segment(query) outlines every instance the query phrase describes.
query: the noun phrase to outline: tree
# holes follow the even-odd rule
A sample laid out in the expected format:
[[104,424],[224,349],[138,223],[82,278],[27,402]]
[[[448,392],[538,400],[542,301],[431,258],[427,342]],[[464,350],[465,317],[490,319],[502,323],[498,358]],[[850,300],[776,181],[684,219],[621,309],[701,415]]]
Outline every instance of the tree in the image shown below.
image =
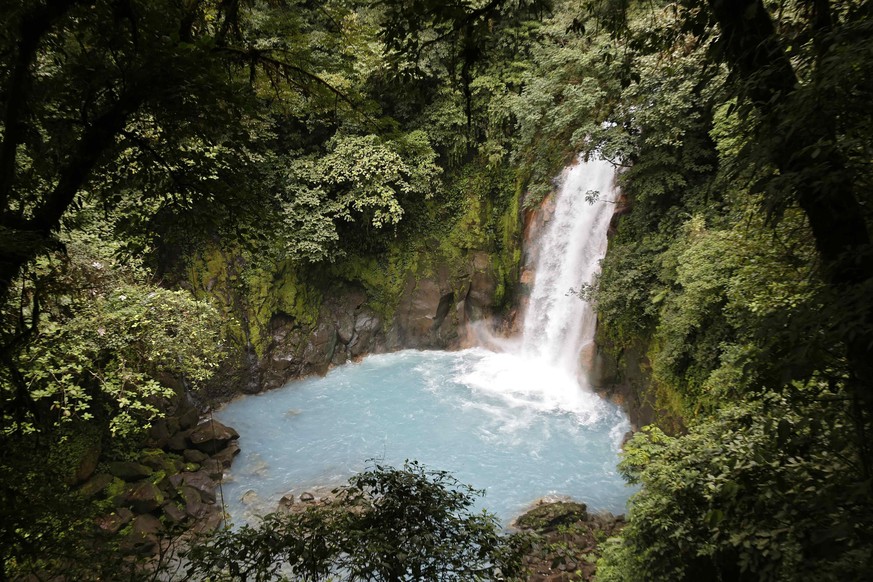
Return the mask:
[[485,512],[475,513],[470,509],[480,491],[461,484],[447,472],[428,470],[416,462],[406,462],[402,468],[375,466],[353,477],[347,485],[334,491],[335,499],[322,504],[307,505],[304,509],[267,515],[258,526],[243,525],[239,530],[224,530],[191,549],[186,558],[190,563],[187,576],[234,580],[272,580],[276,578],[302,580],[379,580],[389,582],[404,580],[469,580],[513,578],[521,573],[521,553],[524,537],[501,535],[496,517]]
[[[654,219],[671,220],[663,206],[674,205],[673,221],[684,211],[718,214],[723,221],[730,206],[743,207],[725,195],[740,190],[767,215],[766,228],[775,231],[783,218],[798,208],[804,215],[816,253],[814,269],[829,289],[819,300],[833,307],[817,315],[807,313],[842,353],[839,376],[844,370],[856,404],[859,438],[864,440],[862,427],[873,415],[873,365],[870,356],[873,339],[869,294],[873,284],[873,250],[870,243],[870,142],[871,122],[867,102],[873,93],[867,72],[873,62],[873,36],[866,2],[788,2],[776,13],[762,0],[690,0],[656,9],[625,2],[589,3],[588,8],[629,52],[640,89],[652,85],[652,62],[656,77],[666,77],[664,85],[653,87],[617,110],[630,112],[598,144],[608,151],[616,151],[633,164],[624,177],[626,190],[645,217],[628,221],[660,232],[651,239],[665,245],[668,230]],[[660,105],[679,92],[664,90],[687,77],[694,80],[687,102],[699,102],[686,120],[695,120],[696,129],[686,121],[671,119]],[[676,145],[702,153],[676,160],[664,173],[673,183],[644,182],[660,178],[657,165],[676,149]],[[667,141],[655,149],[646,146],[653,136]],[[619,19],[603,14],[603,5],[623,14]],[[795,374],[786,364],[781,382]],[[651,193],[661,208],[642,195]],[[873,467],[873,456],[865,464]]]
[[[873,416],[873,362],[870,357],[873,340],[873,317],[867,297],[873,280],[873,255],[863,192],[859,187],[860,176],[848,157],[857,155],[852,141],[841,139],[848,120],[858,115],[852,108],[860,93],[869,96],[873,87],[853,80],[869,64],[871,33],[863,2],[852,2],[840,9],[827,0],[815,1],[799,8],[806,19],[801,22],[807,41],[795,66],[762,0],[709,0],[708,5],[721,33],[720,46],[726,62],[738,80],[741,91],[762,118],[757,137],[766,147],[767,159],[780,172],[765,186],[771,208],[783,208],[787,201],[795,200],[807,216],[821,260],[824,277],[834,287],[834,295],[845,300],[846,313],[856,322],[843,333],[853,392],[868,416]],[[853,78],[845,78],[835,72],[850,73],[844,59],[850,59]],[[827,104],[832,99],[846,99],[846,103]],[[847,42],[855,46],[847,52]]]
[[[351,97],[323,78],[328,72],[348,68],[348,59],[323,43],[310,42],[310,35],[334,24],[330,12],[298,3],[279,9],[238,0],[179,2],[47,0],[42,1],[8,0],[1,5],[4,17],[0,39],[0,222],[0,295],[4,295],[23,266],[45,250],[59,247],[55,235],[79,200],[95,199],[123,225],[145,225],[154,234],[156,217],[183,216],[189,220],[187,227],[240,220],[246,214],[266,215],[279,204],[254,186],[264,180],[266,144],[276,131],[273,113],[281,111],[311,118],[354,105]],[[320,38],[340,39],[340,33]]]
[[[670,437],[653,428],[628,444],[624,471],[643,490],[630,502],[629,525],[597,571],[606,580],[682,579],[752,580],[863,579],[869,570],[870,408],[870,223],[870,101],[871,24],[867,2],[686,2],[650,4],[619,2],[591,2],[589,6],[618,8],[623,18],[599,20],[620,33],[612,38],[627,54],[636,75],[621,98],[638,95],[618,105],[599,145],[634,164],[622,177],[632,207],[612,240],[597,295],[602,325],[621,344],[646,353],[653,405],[681,413],[688,431]],[[659,168],[660,162],[690,147],[693,154]]]
[[627,445],[619,468],[629,482],[643,485],[631,500],[628,526],[622,531],[622,539],[612,540],[598,568],[598,580],[632,582],[647,580],[862,580],[869,576],[873,544],[870,536],[873,507],[864,487],[858,485],[864,475],[851,434],[847,403],[839,393],[815,381],[806,386],[797,385],[791,398],[775,395],[727,404],[713,417],[692,427],[685,436],[669,437],[653,426],[637,434]]

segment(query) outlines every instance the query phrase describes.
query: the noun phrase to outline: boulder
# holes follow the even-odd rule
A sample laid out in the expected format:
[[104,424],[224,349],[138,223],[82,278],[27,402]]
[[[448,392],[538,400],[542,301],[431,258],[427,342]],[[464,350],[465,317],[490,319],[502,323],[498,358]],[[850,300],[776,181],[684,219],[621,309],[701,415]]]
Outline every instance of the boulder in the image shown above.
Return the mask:
[[239,438],[237,431],[214,420],[210,420],[192,429],[189,439],[194,448],[210,454],[214,454],[224,449],[230,441]]
[[180,453],[189,448],[190,448],[189,442],[190,428],[189,430],[181,431],[174,434],[171,437],[168,441],[165,447],[171,451]]
[[86,447],[83,451],[74,475],[74,483],[81,483],[87,480],[93,474],[97,467],[101,452],[101,448],[99,442]]
[[283,512],[289,512],[292,508],[294,504],[294,494],[288,493],[281,498],[278,504],[278,511]]
[[247,490],[240,498],[241,503],[245,505],[251,505],[257,502],[259,498],[258,494],[253,490]]
[[563,501],[548,503],[541,503],[518,518],[514,525],[521,529],[530,529],[539,532],[555,530],[558,526],[570,524],[588,519],[587,506],[583,503]]
[[115,534],[125,525],[133,519],[133,512],[126,508],[120,508],[115,511],[106,515],[98,517],[96,521],[99,528],[103,531],[110,534]]
[[169,481],[172,487],[176,489],[180,489],[183,484],[183,473],[177,473],[169,476]]
[[312,493],[308,492],[303,492],[300,496],[300,501],[306,503],[310,503],[315,501],[315,497]]
[[185,510],[179,508],[176,504],[171,502],[163,506],[162,510],[168,521],[175,524],[181,523],[187,520],[188,516]]
[[201,464],[208,458],[207,454],[195,449],[186,449],[182,454],[183,458],[186,462],[191,463]]
[[101,473],[93,476],[79,488],[79,493],[86,498],[92,497],[104,491],[114,479],[112,475],[105,473]]
[[201,470],[193,473],[186,472],[181,474],[183,484],[196,490],[202,500],[208,503],[214,503],[216,499],[215,492],[217,485],[215,481],[210,477],[206,471]]
[[165,419],[159,419],[154,421],[149,429],[147,442],[149,446],[160,448],[165,447],[169,440],[171,435]]
[[205,506],[207,511],[204,514],[191,529],[192,532],[197,533],[202,533],[214,531],[220,527],[224,520],[223,512],[212,506]]
[[208,507],[203,503],[198,491],[192,487],[188,486],[183,486],[180,491],[180,494],[185,504],[185,511],[188,516],[195,518],[199,518],[206,514]]
[[137,513],[149,513],[158,509],[165,502],[165,497],[163,493],[156,485],[149,481],[143,480],[129,486],[122,495],[121,500],[123,504],[129,506]]
[[154,472],[151,468],[140,463],[125,461],[117,461],[108,464],[109,473],[126,481],[131,482],[146,478]]
[[224,471],[223,463],[219,459],[209,458],[201,464],[201,469],[207,473],[211,479],[218,481],[222,478]]
[[154,472],[162,471],[168,474],[172,474],[182,469],[182,463],[176,458],[172,457],[162,450],[148,450],[143,453],[139,460],[141,464],[151,468]]
[[168,430],[171,436],[175,434],[182,431],[182,429],[180,425],[179,420],[176,416],[167,416],[166,419]]
[[153,515],[147,514],[136,516],[133,520],[132,531],[134,534],[143,535],[155,534],[162,531],[163,527],[159,519]]
[[241,451],[237,441],[230,441],[224,450],[212,456],[213,459],[220,461],[225,469],[230,468],[234,457]]
[[122,548],[130,552],[142,554],[149,554],[154,553],[158,546],[158,538],[157,534],[162,531],[163,527],[159,520],[154,516],[146,514],[137,516],[133,521],[132,530],[122,544]]
[[193,407],[190,407],[178,417],[179,426],[183,431],[195,427],[200,419],[200,413],[198,409]]

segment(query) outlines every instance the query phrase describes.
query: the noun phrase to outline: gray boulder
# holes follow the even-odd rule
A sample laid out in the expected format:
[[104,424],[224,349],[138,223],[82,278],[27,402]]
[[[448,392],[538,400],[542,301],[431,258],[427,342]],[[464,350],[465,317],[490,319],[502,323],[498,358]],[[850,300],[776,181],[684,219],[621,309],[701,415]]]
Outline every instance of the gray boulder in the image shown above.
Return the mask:
[[187,449],[181,454],[186,462],[191,463],[201,464],[208,458],[207,454],[201,451],[194,449]]
[[231,466],[233,458],[240,453],[240,448],[237,441],[234,440],[229,442],[226,448],[214,455],[212,458],[221,462],[224,468],[227,469]]
[[206,471],[201,470],[196,472],[189,472],[181,473],[183,484],[196,490],[202,500],[208,503],[214,503],[216,500],[215,491],[217,486],[216,482],[212,479]]
[[188,437],[194,448],[209,454],[214,454],[224,449],[230,441],[240,438],[237,431],[213,419],[201,424],[194,428]]

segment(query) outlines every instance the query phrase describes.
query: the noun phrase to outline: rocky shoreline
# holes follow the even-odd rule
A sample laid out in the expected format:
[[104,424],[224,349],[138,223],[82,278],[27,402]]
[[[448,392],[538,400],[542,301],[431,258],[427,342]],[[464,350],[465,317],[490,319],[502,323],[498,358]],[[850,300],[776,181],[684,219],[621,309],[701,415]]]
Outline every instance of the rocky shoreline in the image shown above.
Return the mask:
[[590,581],[595,579],[596,565],[602,551],[601,544],[619,532],[625,525],[624,515],[615,516],[608,512],[590,513],[585,504],[571,501],[540,501],[532,508],[514,520],[512,525],[516,530],[533,534],[533,542],[524,562],[530,571],[528,582],[554,582],[572,580]]
[[98,530],[108,536],[120,536],[120,548],[127,554],[149,555],[158,551],[161,539],[190,531],[201,532],[216,529],[225,519],[221,496],[220,480],[240,450],[237,431],[208,417],[201,417],[200,411],[184,400],[172,413],[154,423],[149,431],[148,437],[136,459],[99,463],[95,461],[79,471],[79,493],[83,498],[96,501],[108,510],[96,519]]

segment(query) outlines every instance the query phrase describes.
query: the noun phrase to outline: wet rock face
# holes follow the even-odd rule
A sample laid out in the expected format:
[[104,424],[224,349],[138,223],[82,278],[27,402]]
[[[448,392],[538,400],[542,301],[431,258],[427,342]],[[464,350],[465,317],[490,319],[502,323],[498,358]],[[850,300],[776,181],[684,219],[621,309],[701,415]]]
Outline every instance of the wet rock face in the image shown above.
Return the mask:
[[396,342],[405,347],[418,348],[427,347],[432,343],[434,332],[439,332],[439,322],[435,321],[441,298],[445,294],[436,281],[427,279],[419,280],[410,277],[407,281],[403,296],[398,307],[395,320]]
[[369,299],[363,289],[351,286],[335,288],[326,294],[315,325],[305,326],[286,313],[273,313],[269,326],[269,345],[257,365],[262,390],[279,387],[291,379],[315,373],[323,374],[333,365],[340,365],[368,354],[408,348],[429,349],[451,349],[463,345],[466,340],[465,326],[471,322],[492,317],[500,283],[491,265],[490,255],[484,252],[471,252],[464,272],[452,273],[446,265],[438,265],[426,276],[408,274],[398,301],[389,318],[369,306]]

